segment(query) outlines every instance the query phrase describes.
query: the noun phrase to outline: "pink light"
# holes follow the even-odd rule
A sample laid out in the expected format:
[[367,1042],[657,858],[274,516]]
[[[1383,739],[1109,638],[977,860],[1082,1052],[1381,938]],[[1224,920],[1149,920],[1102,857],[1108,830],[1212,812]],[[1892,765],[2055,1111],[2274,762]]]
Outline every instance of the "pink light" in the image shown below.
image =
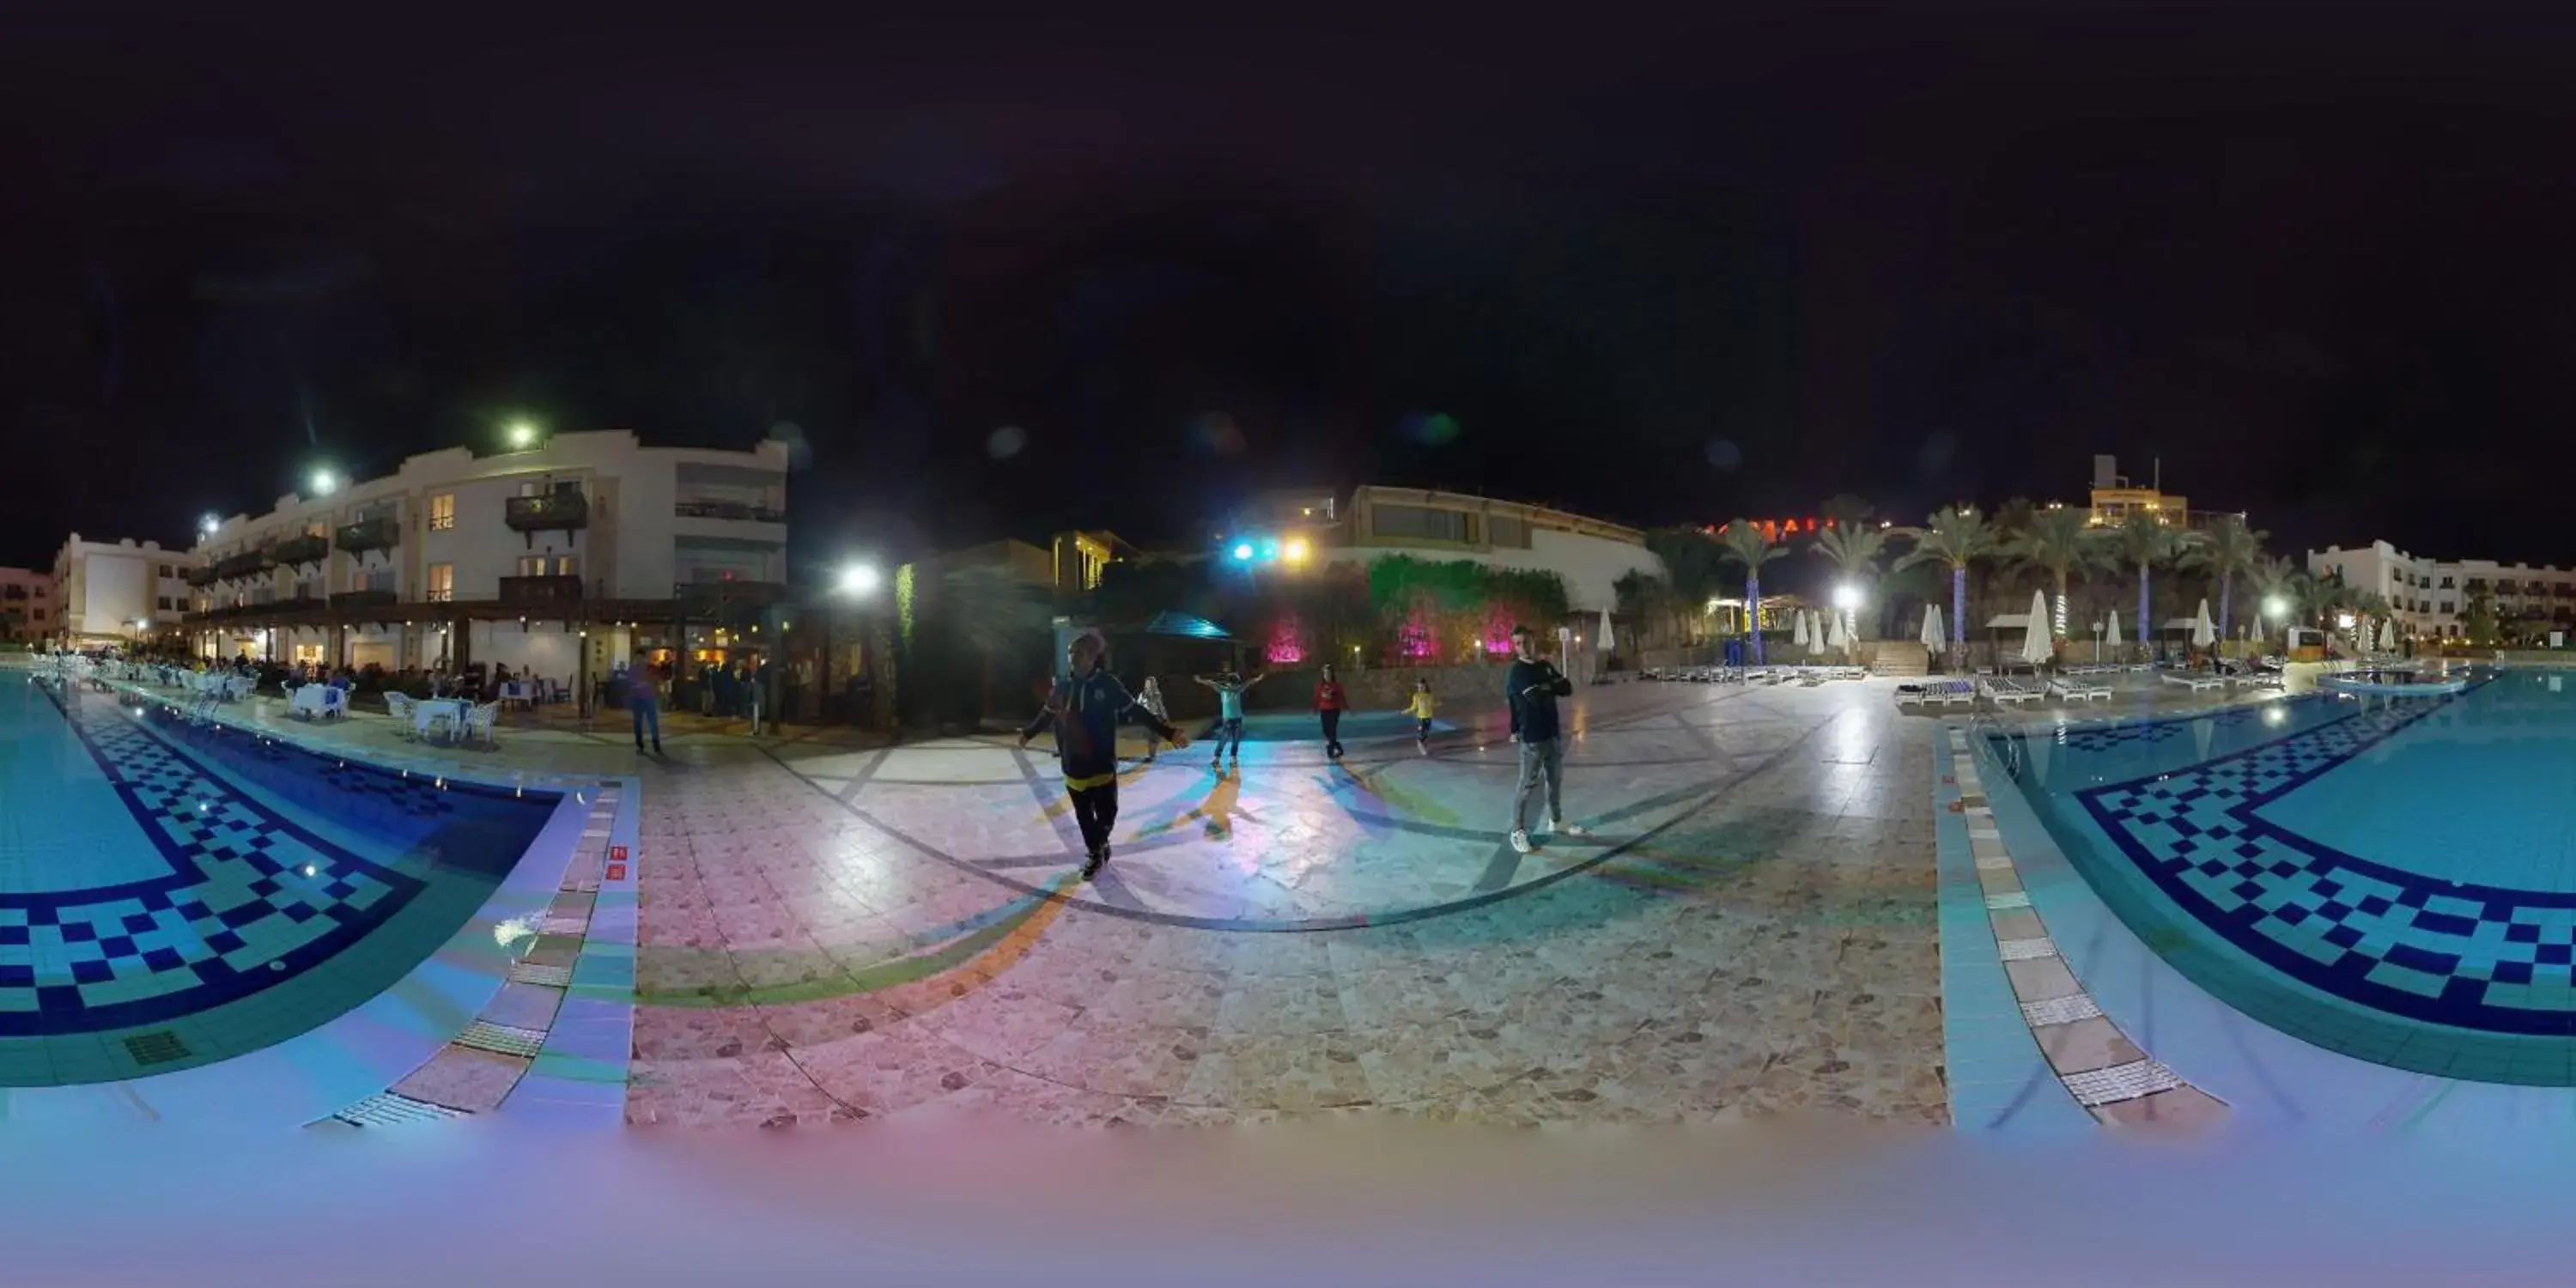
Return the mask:
[[1271,637],[1265,646],[1264,656],[1269,663],[1276,665],[1294,665],[1303,661],[1307,654],[1301,639],[1298,622],[1294,614],[1284,614],[1274,621]]

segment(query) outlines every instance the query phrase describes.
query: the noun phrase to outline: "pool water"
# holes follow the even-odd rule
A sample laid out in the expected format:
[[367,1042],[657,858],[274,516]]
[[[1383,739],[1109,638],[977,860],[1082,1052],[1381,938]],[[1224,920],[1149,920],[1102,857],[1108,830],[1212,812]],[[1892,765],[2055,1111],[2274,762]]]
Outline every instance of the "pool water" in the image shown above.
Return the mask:
[[2020,755],[2022,795],[2078,872],[2133,932],[2189,979],[2235,1009],[2318,1046],[2413,1071],[2508,1083],[2576,1086],[2576,682],[2553,673],[2478,672],[2462,693],[2388,697],[2327,694],[2168,720],[2060,727],[2042,734],[1988,734]]
[[556,795],[466,786],[339,761],[244,732],[190,723],[166,707],[34,677],[0,681],[0,1087],[114,1081],[194,1067],[257,1050],[310,1031],[390,988],[460,930],[534,841],[557,807]]

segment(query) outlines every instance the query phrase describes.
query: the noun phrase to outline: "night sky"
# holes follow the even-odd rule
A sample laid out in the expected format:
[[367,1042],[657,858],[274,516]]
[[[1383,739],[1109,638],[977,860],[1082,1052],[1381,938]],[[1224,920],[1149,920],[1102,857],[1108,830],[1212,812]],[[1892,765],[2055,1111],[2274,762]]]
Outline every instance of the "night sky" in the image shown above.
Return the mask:
[[914,25],[405,29],[367,19],[121,22],[0,16],[0,387],[10,504],[0,508],[0,563],[44,565],[66,531],[185,542],[198,514],[263,511],[317,462],[366,476],[526,413],[557,429],[633,428],[651,442],[744,446],[782,425],[809,445],[793,496],[802,561],[1100,524],[1142,541],[1181,539],[1252,487],[1376,481],[1485,491],[1647,524],[1797,513],[1851,490],[1902,522],[1950,500],[2078,499],[2095,451],[2210,508],[2247,509],[2282,550],[2383,536],[2424,554],[2576,562],[2559,480],[2575,388],[2576,24],[2453,4],[2404,22],[2333,5],[2157,17],[2064,3],[1896,18],[1857,13],[1598,26],[1578,6],[1524,28],[1486,19],[1334,30],[1100,23]]

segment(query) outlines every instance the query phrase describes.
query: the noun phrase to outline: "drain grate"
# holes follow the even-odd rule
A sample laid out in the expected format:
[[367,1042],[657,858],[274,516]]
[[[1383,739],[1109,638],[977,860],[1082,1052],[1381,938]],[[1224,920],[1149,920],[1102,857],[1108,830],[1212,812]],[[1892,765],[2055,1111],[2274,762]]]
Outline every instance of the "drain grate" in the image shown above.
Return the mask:
[[572,976],[572,969],[565,966],[540,964],[523,961],[513,965],[508,978],[513,982],[558,987],[568,987]]
[[357,1127],[392,1127],[406,1124],[451,1119],[467,1116],[465,1111],[414,1099],[394,1092],[386,1092],[365,1099],[331,1116],[336,1120]]
[[148,1067],[175,1062],[189,1058],[193,1053],[174,1031],[165,1030],[126,1038],[124,1043],[130,1058],[136,1065]]
[[546,1032],[476,1020],[454,1039],[454,1044],[500,1054],[532,1058],[537,1055],[545,1040]]

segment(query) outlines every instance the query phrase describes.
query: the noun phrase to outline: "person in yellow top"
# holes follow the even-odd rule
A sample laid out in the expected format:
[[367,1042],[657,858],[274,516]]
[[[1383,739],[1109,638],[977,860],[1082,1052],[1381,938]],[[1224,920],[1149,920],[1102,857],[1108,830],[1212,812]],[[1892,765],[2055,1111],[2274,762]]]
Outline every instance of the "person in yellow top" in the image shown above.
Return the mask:
[[1418,679],[1407,710],[1417,723],[1417,746],[1427,752],[1427,742],[1438,703],[1427,679]]

